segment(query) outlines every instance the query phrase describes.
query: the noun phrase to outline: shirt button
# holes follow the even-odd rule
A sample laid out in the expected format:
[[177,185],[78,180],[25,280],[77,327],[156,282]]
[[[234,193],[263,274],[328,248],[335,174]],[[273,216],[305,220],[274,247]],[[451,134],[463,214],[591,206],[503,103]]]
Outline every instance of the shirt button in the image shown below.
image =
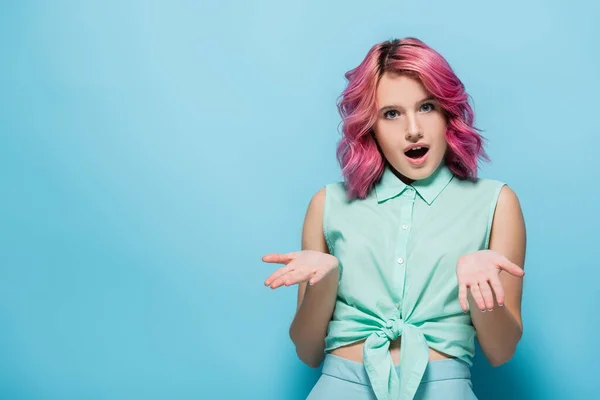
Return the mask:
[[396,302],[396,307],[399,308],[401,308],[401,305],[399,301],[397,304]]
[[407,191],[408,194],[412,194],[413,190],[412,188],[408,188]]
[[401,264],[405,261],[404,260],[401,256],[400,259],[399,257],[397,261],[400,265]]
[[406,230],[407,228],[408,230],[408,226],[409,225],[406,224],[402,225],[402,229]]

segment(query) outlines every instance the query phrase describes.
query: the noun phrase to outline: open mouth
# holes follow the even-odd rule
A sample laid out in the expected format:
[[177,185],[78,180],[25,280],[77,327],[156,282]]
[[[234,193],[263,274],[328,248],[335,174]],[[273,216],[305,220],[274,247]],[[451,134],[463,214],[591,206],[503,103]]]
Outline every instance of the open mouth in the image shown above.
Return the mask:
[[405,154],[408,158],[415,159],[419,159],[425,156],[430,148],[424,147],[415,147],[405,152]]

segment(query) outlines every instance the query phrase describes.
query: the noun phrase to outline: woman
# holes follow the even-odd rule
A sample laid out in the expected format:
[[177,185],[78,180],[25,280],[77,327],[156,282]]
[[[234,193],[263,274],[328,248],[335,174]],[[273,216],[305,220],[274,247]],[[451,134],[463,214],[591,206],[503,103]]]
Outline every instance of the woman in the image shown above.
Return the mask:
[[308,399],[475,399],[470,378],[475,335],[488,361],[495,366],[510,360],[522,335],[521,303],[526,234],[518,197],[504,182],[477,178],[478,160],[487,159],[482,138],[473,126],[473,112],[463,85],[443,57],[417,38],[408,38],[380,43],[372,47],[360,65],[346,74],[349,83],[338,102],[344,131],[337,152],[345,181],[326,185],[311,198],[304,222],[301,251],[288,254],[270,254],[263,257],[264,262],[285,264],[264,281],[270,288],[299,284],[298,307],[289,332],[301,360],[313,368],[323,364],[323,373]]

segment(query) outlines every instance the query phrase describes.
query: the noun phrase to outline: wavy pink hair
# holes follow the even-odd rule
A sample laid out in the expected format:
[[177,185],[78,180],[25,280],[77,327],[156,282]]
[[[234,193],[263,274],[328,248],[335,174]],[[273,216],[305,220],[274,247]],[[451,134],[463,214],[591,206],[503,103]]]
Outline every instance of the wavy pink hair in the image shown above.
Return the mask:
[[476,179],[479,160],[490,161],[483,147],[484,138],[473,125],[474,115],[464,86],[445,59],[438,53],[419,39],[410,37],[379,43],[372,47],[360,65],[344,74],[349,83],[338,100],[337,106],[342,119],[342,137],[337,147],[337,156],[347,188],[349,198],[365,198],[376,182],[381,178],[386,162],[375,141],[370,133],[377,119],[376,100],[376,90],[380,77],[386,72],[400,73],[419,79],[423,85],[439,102],[445,114],[447,123],[446,139],[449,147],[444,160],[452,172],[460,179]]

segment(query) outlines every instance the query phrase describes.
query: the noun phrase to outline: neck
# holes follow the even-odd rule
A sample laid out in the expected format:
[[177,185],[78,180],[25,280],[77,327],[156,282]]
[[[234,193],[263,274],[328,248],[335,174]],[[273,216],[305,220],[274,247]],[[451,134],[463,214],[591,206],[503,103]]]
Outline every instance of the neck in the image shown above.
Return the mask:
[[407,185],[411,185],[411,184],[416,181],[405,176],[398,171],[389,163],[387,163],[387,164],[390,169],[398,179],[399,179],[404,183]]

